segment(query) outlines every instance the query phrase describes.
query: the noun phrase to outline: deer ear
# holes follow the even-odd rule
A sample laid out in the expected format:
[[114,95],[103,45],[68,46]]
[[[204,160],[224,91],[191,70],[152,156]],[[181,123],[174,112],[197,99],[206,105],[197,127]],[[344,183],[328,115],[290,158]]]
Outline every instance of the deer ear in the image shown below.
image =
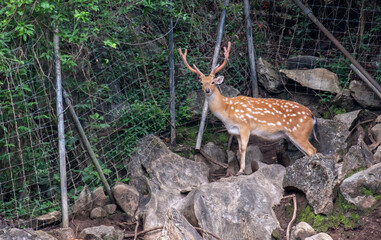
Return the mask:
[[224,76],[219,76],[215,79],[215,83],[217,84],[221,84],[223,82],[224,78]]

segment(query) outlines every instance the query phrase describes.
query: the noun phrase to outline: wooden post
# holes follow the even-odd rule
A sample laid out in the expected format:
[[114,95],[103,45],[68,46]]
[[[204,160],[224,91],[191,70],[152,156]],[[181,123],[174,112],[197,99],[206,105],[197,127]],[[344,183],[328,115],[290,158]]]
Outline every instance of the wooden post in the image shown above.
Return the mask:
[[63,90],[63,95],[65,99],[66,105],[68,106],[70,114],[74,121],[77,129],[80,135],[80,139],[81,141],[84,145],[101,179],[102,183],[105,188],[106,191],[109,196],[112,203],[115,203],[111,189],[103,172],[98,160],[84,131],[77,115],[65,90]]
[[64,124],[63,97],[62,96],[62,82],[61,67],[59,53],[59,45],[58,28],[55,23],[55,29],[53,34],[54,54],[55,63],[56,85],[56,103],[58,126],[58,144],[60,167],[60,180],[61,200],[62,222],[62,228],[69,228],[68,207],[67,187],[66,170],[66,151],[65,147]]
[[252,85],[252,96],[256,98],[257,96],[258,98],[258,87],[256,70],[255,57],[255,52],[253,39],[252,32],[252,28],[250,14],[250,5],[248,0],[244,0],[244,12],[246,23],[246,32],[248,48],[249,59],[250,67],[250,78]]
[[[214,53],[212,64],[212,69],[216,66],[218,59],[219,51],[221,46],[221,42],[224,26],[226,15],[226,9],[229,3],[229,0],[225,0],[224,5],[223,11],[222,12],[219,26],[218,30],[216,43]],[[208,106],[207,99],[205,98],[202,112],[202,116],[199,130],[196,142],[196,146],[195,149],[199,150],[201,147],[202,138],[205,126],[206,119],[208,111]]]
[[[176,130],[175,119],[176,115],[175,110],[175,89],[174,68],[174,55],[173,50],[174,50],[173,29],[173,19],[171,16],[169,27],[169,69],[170,89],[170,107],[171,135],[171,143],[173,146],[176,142]],[[172,5],[169,5],[169,8],[172,9]],[[172,3],[172,0],[169,0],[169,3]]]

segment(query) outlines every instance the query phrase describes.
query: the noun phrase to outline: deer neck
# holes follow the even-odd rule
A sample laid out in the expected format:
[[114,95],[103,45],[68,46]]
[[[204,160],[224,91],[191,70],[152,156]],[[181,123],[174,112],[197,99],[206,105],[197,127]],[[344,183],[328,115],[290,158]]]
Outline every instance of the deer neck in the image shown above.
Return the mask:
[[224,100],[225,97],[222,96],[217,88],[216,88],[212,95],[206,97],[210,109],[213,114],[218,113],[220,113],[226,109],[226,103]]

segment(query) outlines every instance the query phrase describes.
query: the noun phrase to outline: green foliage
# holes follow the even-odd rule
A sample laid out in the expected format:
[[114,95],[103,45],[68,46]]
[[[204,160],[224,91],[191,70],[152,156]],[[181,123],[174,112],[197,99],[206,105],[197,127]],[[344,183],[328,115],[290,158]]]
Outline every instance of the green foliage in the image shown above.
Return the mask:
[[[179,144],[194,146],[196,143],[196,141],[199,129],[199,125],[195,125],[191,126],[188,125],[177,128],[177,140]],[[228,133],[224,131],[218,132],[216,132],[216,129],[212,126],[208,126],[205,130],[203,137],[203,143],[212,142],[220,146],[226,146],[228,142],[229,137]]]
[[334,106],[330,106],[324,113],[322,118],[329,119],[339,114],[341,114],[346,113],[346,112],[345,108],[338,108]]
[[353,74],[351,69],[350,66],[350,61],[347,59],[338,59],[340,60],[329,63],[326,67],[332,71],[338,76],[341,88],[342,87],[348,87],[349,81],[352,74]]
[[345,229],[352,229],[360,225],[360,216],[358,211],[356,207],[352,204],[348,203],[340,193],[339,194],[334,203],[334,209],[332,215],[326,216],[318,214],[314,214],[313,209],[309,205],[298,214],[297,218],[299,222],[303,221],[308,223],[318,232],[325,232],[329,229],[338,227],[341,223]]

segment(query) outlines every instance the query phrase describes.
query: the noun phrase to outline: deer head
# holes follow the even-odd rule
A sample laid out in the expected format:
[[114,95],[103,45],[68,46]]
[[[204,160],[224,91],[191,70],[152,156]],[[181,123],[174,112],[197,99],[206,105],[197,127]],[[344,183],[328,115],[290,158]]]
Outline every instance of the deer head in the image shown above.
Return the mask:
[[179,48],[179,53],[188,69],[200,76],[200,81],[202,85],[203,92],[204,92],[206,96],[210,96],[214,93],[217,88],[216,85],[220,84],[224,81],[224,76],[221,76],[215,77],[216,73],[225,67],[226,64],[228,59],[231,46],[231,42],[228,42],[228,48],[224,47],[224,57],[225,55],[224,62],[219,66],[218,64],[215,68],[214,67],[209,75],[210,76],[206,76],[195,66],[197,65],[193,65],[193,69],[188,63],[186,58],[187,52],[187,48],[184,53],[183,55],[181,48],[180,50]]

